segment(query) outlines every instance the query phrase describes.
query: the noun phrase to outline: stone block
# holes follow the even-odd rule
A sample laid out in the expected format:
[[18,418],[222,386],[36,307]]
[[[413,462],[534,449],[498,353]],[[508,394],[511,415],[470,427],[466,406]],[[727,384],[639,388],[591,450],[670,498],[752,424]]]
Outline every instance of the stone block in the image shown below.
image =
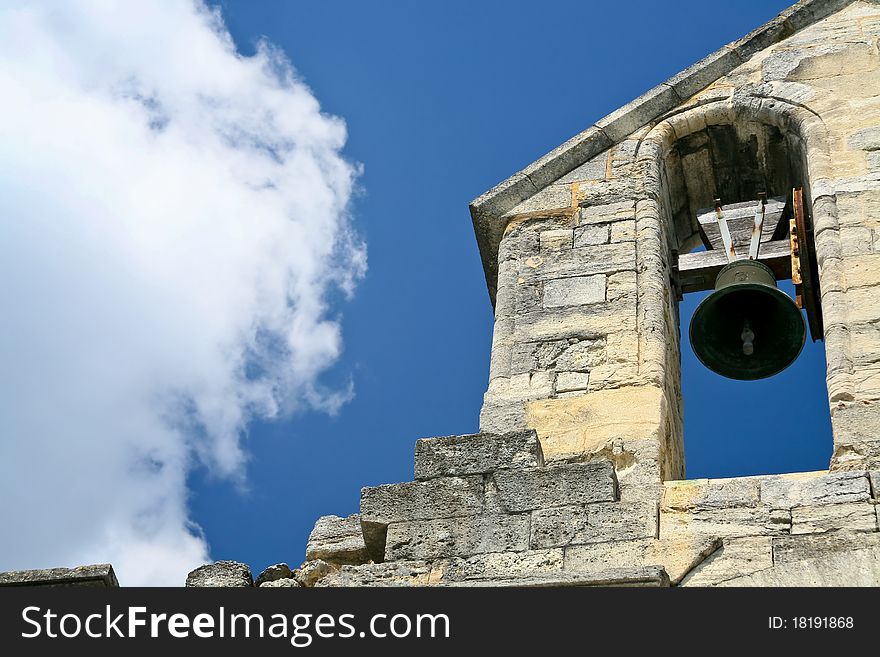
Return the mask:
[[592,392],[579,397],[568,399],[553,399],[534,401],[527,405],[528,424],[536,429],[546,461],[572,459],[599,452],[605,453],[616,441],[631,442],[638,444],[660,441],[658,433],[664,421],[664,408],[663,393],[658,387],[642,386]]
[[772,568],[764,569],[748,575],[723,581],[718,586],[733,587],[749,586],[754,587],[876,587],[880,579],[880,548],[873,547],[830,554],[791,563],[775,564]]
[[553,575],[534,575],[515,579],[511,578],[493,580],[456,582],[449,585],[457,587],[478,587],[482,586],[527,588],[532,587],[550,588],[561,587],[670,587],[670,578],[663,568],[655,566],[642,567],[608,569],[590,573],[564,572]]
[[620,541],[645,538],[655,538],[657,534],[657,508],[654,502],[629,504],[618,502],[613,502],[540,509],[532,512],[531,533],[531,545],[533,549],[560,547],[571,545],[609,541]]
[[410,560],[423,560],[497,552],[522,551],[528,549],[529,531],[529,514],[507,515],[484,515],[409,522],[399,522],[388,525],[385,552],[385,561]]
[[520,315],[515,318],[514,329],[520,341],[545,342],[567,339],[594,339],[618,331],[634,331],[636,323],[636,304],[634,298],[618,300],[612,303],[598,303],[582,306],[560,308],[551,313],[546,310]]
[[0,572],[0,587],[68,587],[75,586],[116,588],[120,586],[111,564],[96,564],[69,568],[60,568],[14,571]]
[[373,560],[379,561],[385,551],[385,535],[387,526],[392,523],[477,514],[483,510],[483,479],[480,474],[466,477],[442,477],[429,480],[385,485],[362,489],[360,522],[366,547]]
[[870,498],[869,482],[865,472],[857,471],[801,473],[761,477],[761,503],[778,508],[863,501]]
[[530,550],[522,552],[508,552],[481,554],[465,558],[456,558],[450,559],[444,570],[442,581],[449,582],[472,580],[492,580],[553,575],[561,572],[563,565],[563,551],[559,549],[547,549],[543,550]]
[[676,584],[689,572],[720,546],[720,540],[709,537],[696,537],[692,539],[666,540],[643,539],[586,544],[564,548],[564,570],[568,572],[599,572],[612,568],[635,568],[649,566],[661,567],[667,572],[672,583]]
[[596,126],[605,132],[612,141],[616,143],[622,141],[633,132],[662,114],[672,109],[680,100],[673,88],[665,84],[660,84],[619,109],[613,112],[597,122]]
[[583,225],[614,222],[631,219],[635,219],[635,203],[632,201],[621,201],[602,204],[587,205],[580,208],[578,216],[579,223]]
[[290,578],[282,578],[284,579],[269,580],[256,585],[261,588],[284,588],[288,587],[293,588],[298,588],[302,586],[297,580]]
[[564,249],[571,249],[573,244],[573,233],[571,229],[558,229],[554,230],[540,231],[540,247],[541,251],[548,251]]
[[594,225],[587,225],[574,229],[574,240],[573,242],[574,248],[588,247],[608,243],[610,239],[610,224],[596,224]]
[[606,277],[602,275],[580,276],[551,280],[544,282],[543,303],[544,308],[553,308],[567,306],[577,306],[603,302],[605,298]]
[[503,469],[519,469],[543,466],[543,457],[535,430],[529,430],[520,432],[505,434],[482,434],[423,439],[417,441],[415,451],[415,480],[426,480],[441,477],[458,477],[476,474],[481,474]]
[[203,565],[195,569],[187,575],[185,587],[207,587],[230,588],[253,587],[254,582],[250,568],[245,564],[233,561],[218,561],[212,564]]
[[866,403],[860,402],[832,408],[832,424],[834,436],[834,452],[832,456],[832,469],[837,471],[844,470],[873,470],[880,469],[880,403]]
[[713,53],[667,80],[666,84],[672,87],[681,99],[687,99],[714,82],[720,77],[728,73],[741,63],[735,52],[730,47],[725,47]]
[[520,276],[525,283],[544,281],[575,277],[585,277],[600,274],[607,274],[619,271],[634,271],[636,267],[635,258],[635,246],[633,242],[613,243],[595,245],[589,248],[589,257],[585,258],[583,249],[575,249],[553,252],[533,261],[531,266],[523,267],[520,271]]
[[831,532],[826,534],[814,535],[803,535],[773,538],[773,557],[776,564],[796,562],[825,556],[831,554],[864,549],[880,549],[880,533],[850,532]]
[[734,507],[755,507],[760,501],[760,483],[758,478],[753,477],[712,479],[702,479],[664,482],[664,489],[662,507],[664,511],[676,510],[707,509]]
[[555,182],[560,182],[560,178],[571,171],[580,164],[590,160],[610,147],[612,143],[607,134],[598,128],[593,126],[576,135],[548,153],[522,171],[539,187]]
[[576,391],[584,391],[588,389],[589,385],[589,372],[561,372],[557,374],[555,391],[558,393],[562,393]]
[[880,500],[880,470],[874,470],[869,473],[869,478],[871,486],[872,495],[875,500]]
[[870,501],[860,502],[814,506],[804,506],[792,508],[792,534],[802,534],[821,533],[838,530],[855,531],[878,531],[875,505]]
[[761,535],[779,535],[789,533],[791,525],[791,515],[787,509],[775,509],[767,507],[743,508],[700,509],[684,512],[663,511],[660,515],[660,538],[685,537],[699,535],[718,537],[731,537]]
[[708,556],[682,579],[681,586],[714,586],[731,579],[773,567],[772,544],[772,536],[755,537],[729,538],[724,540],[720,548]]
[[314,587],[318,581],[339,570],[340,566],[319,559],[303,563],[294,573],[293,576],[300,586],[307,587]]
[[593,462],[561,465],[551,467],[526,470],[496,472],[493,476],[497,489],[499,503],[507,512],[516,513],[554,506],[581,504],[596,502],[614,501],[616,497],[616,480],[613,465],[604,459]]
[[283,579],[290,579],[294,577],[294,574],[286,563],[279,563],[268,567],[261,572],[254,581],[254,586],[259,587],[267,583]]
[[605,338],[588,340],[580,340],[570,345],[566,342],[560,353],[547,365],[558,371],[565,371],[580,372],[587,371],[599,365],[605,361]]
[[594,180],[601,180],[605,178],[607,163],[608,153],[604,152],[585,162],[568,173],[557,181],[559,183],[570,183],[579,181]]
[[354,514],[345,518],[333,515],[324,516],[318,519],[309,537],[306,550],[306,560],[320,559],[337,564],[346,564],[363,563],[369,559],[362,531],[359,514]]
[[347,565],[321,579],[315,583],[315,587],[383,587],[426,586],[434,581],[432,565],[421,561],[409,561],[405,562],[384,563],[361,565]]

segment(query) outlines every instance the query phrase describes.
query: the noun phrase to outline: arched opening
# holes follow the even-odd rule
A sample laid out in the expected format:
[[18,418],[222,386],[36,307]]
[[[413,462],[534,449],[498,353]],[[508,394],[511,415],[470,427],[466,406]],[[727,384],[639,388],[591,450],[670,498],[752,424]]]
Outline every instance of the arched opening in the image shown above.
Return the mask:
[[[711,372],[698,361],[688,338],[688,329],[695,307],[713,291],[714,269],[704,282],[684,289],[676,306],[681,372],[686,478],[725,477],[827,469],[832,447],[824,344],[808,338],[803,351],[789,368],[772,377],[755,381],[735,381]],[[720,247],[719,234],[711,234],[713,209],[718,198],[724,208],[755,208],[764,193],[778,213],[760,241],[766,255],[774,242],[780,249],[788,238],[789,220],[793,215],[792,189],[803,186],[809,213],[811,192],[806,148],[800,135],[782,122],[757,121],[753,113],[728,107],[721,120],[707,121],[698,108],[667,132],[660,170],[660,205],[668,225],[667,239],[675,261],[677,255]],[[789,263],[783,253],[772,264],[779,288],[794,297]],[[738,258],[747,256],[749,245],[736,244]]]

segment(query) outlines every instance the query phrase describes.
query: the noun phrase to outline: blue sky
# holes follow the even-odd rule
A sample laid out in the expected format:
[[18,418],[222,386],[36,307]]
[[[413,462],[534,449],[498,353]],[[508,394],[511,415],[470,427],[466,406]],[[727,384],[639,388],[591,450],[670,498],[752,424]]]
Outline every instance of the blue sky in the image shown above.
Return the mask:
[[[308,534],[319,515],[356,513],[361,487],[412,479],[414,441],[421,437],[474,433],[487,380],[493,318],[467,205],[472,199],[638,95],[775,16],[789,0],[696,2],[406,2],[206,0],[222,21],[199,1],[6,0],[0,4],[0,200],[0,306],[11,310],[0,324],[0,428],[0,463],[11,464],[0,478],[0,499],[8,500],[0,533],[0,571],[112,562],[123,585],[181,585],[190,569],[213,558],[245,561],[257,572],[271,563],[301,563]],[[795,366],[771,380],[753,383],[727,382],[697,364],[685,341],[683,357],[687,474],[692,478],[824,469],[831,449],[822,344],[809,344]],[[699,298],[688,296],[681,306],[684,328]]]
[[[652,2],[611,3],[587,2],[301,3],[222,0],[218,4],[240,51],[248,54],[262,36],[283,49],[327,111],[344,118],[350,132],[345,154],[364,165],[361,194],[354,203],[355,224],[369,247],[369,270],[352,300],[340,305],[346,350],[326,380],[339,383],[351,376],[356,396],[333,417],[309,411],[284,422],[252,425],[249,434],[248,492],[243,493],[198,471],[191,477],[193,518],[206,532],[213,557],[244,560],[257,570],[276,561],[300,562],[312,523],[319,515],[356,513],[360,487],[412,479],[412,450],[416,438],[475,432],[487,378],[492,314],[466,203],[614,109],[707,54],[764,23],[790,4],[786,1]],[[830,443],[822,345],[808,343],[799,361],[783,374],[763,382],[741,383],[725,380],[700,367],[687,346],[683,356],[688,478],[821,469],[827,467]],[[682,318],[689,318],[700,296],[690,294],[682,305]],[[733,410],[737,423],[722,420]],[[748,410],[757,399],[759,411]]]

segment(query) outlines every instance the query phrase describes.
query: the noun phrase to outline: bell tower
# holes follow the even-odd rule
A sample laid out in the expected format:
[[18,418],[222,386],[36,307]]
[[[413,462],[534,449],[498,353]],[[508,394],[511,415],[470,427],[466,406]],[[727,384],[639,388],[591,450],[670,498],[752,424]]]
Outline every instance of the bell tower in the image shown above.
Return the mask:
[[[312,533],[297,581],[306,586],[457,585],[643,585],[647,586],[880,585],[880,62],[880,4],[872,0],[802,0],[765,25],[705,58],[611,114],[471,202],[470,208],[495,318],[489,373],[478,434],[418,440],[413,481],[362,489],[359,515],[321,517]],[[826,469],[816,472],[715,479],[685,480],[680,354],[682,335],[689,336],[705,365],[725,375],[747,380],[774,375],[796,358],[805,339],[824,342],[828,408],[833,429],[833,453]],[[684,294],[713,289],[690,325],[681,326],[678,303]],[[776,282],[792,279],[795,299],[776,288]]]

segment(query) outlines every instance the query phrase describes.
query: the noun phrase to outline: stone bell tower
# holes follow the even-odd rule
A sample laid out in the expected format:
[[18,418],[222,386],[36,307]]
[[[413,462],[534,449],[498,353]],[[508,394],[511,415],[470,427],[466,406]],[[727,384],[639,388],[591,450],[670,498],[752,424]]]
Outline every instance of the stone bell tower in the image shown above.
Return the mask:
[[[477,435],[418,440],[415,450],[415,481],[363,489],[359,515],[319,519],[297,579],[303,585],[880,585],[880,107],[880,4],[875,0],[803,0],[759,29],[714,53],[606,117],[470,203],[495,318],[490,371]],[[755,241],[755,258],[770,267],[776,277],[797,282],[813,339],[825,341],[828,403],[833,429],[833,454],[827,471],[720,479],[684,480],[680,347],[679,300],[687,292],[713,288],[715,274],[727,261],[712,214],[716,203],[728,214],[736,258],[748,258],[750,244],[737,243],[737,210],[750,221],[763,192],[773,219]]]

